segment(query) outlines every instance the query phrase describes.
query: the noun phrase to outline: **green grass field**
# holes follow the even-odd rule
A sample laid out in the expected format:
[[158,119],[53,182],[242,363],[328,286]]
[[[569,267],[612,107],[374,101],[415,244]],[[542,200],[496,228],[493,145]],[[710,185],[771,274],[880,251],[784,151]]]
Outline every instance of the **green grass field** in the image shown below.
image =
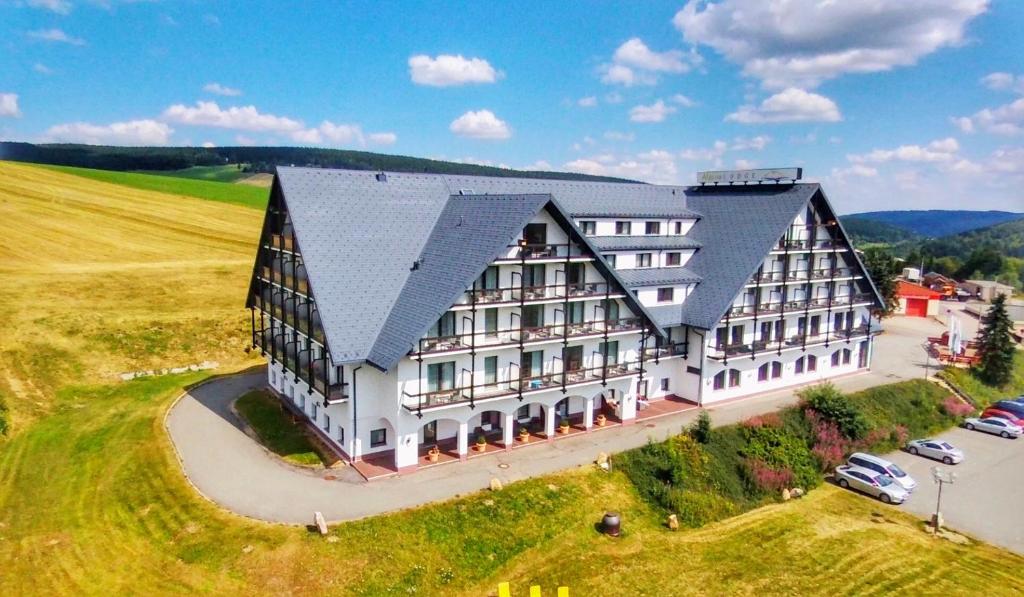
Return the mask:
[[233,183],[250,176],[250,173],[244,172],[232,163],[227,165],[213,166],[194,166],[186,169],[167,171],[139,171],[138,173],[162,176],[178,177],[182,178],[227,183]]
[[266,391],[253,391],[239,397],[235,404],[235,408],[258,435],[262,444],[285,460],[296,464],[310,466],[324,464],[324,460],[302,427],[293,421],[291,415],[283,409],[281,403]]
[[[262,595],[487,595],[502,581],[511,581],[518,596],[536,582],[550,595],[558,585],[570,586],[572,595],[845,594],[999,594],[1017,586],[1024,559],[980,542],[962,546],[925,536],[919,521],[864,497],[826,486],[802,500],[764,507],[699,529],[669,532],[624,476],[585,468],[512,484],[499,493],[482,492],[442,503],[333,527],[331,542],[303,529],[255,522],[222,511],[196,494],[180,471],[162,420],[181,389],[208,378],[209,373],[157,376],[120,383],[115,372],[217,359],[225,372],[259,362],[246,352],[248,317],[242,306],[262,213],[235,203],[161,194],[33,166],[0,162],[0,215],[10,228],[0,239],[0,278],[6,283],[0,301],[0,390],[13,416],[11,436],[0,441],[0,595],[231,594]],[[593,526],[609,507],[623,512],[625,534],[617,540],[598,535]]]
[[212,178],[201,176],[158,175],[129,172],[120,172],[63,166],[49,165],[40,165],[38,167],[132,188],[235,204],[258,209],[264,209],[270,192],[264,187],[219,182],[213,171],[207,171]]

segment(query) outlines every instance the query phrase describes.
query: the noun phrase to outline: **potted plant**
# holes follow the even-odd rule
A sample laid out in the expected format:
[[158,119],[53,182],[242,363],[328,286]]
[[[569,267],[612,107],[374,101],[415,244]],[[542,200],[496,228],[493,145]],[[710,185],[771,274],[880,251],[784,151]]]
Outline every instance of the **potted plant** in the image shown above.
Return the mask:
[[569,433],[570,426],[567,418],[562,418],[559,424],[559,433],[564,435]]
[[520,442],[527,443],[529,440],[529,431],[525,426],[521,426],[518,435],[518,439]]
[[439,450],[436,444],[428,450],[427,457],[429,462],[437,462],[439,457]]
[[598,427],[603,427],[605,426],[607,421],[606,417],[603,413],[599,413],[596,417],[595,421]]
[[476,444],[474,449],[479,452],[483,452],[486,448],[486,439],[484,433],[479,433],[476,438]]

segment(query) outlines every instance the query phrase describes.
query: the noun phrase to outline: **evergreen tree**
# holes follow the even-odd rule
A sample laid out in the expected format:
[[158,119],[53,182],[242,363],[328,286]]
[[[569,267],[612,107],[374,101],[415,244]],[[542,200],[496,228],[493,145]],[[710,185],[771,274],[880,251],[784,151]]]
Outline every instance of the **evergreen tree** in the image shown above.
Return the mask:
[[981,330],[979,345],[980,363],[978,369],[981,378],[990,385],[1001,386],[1009,382],[1012,372],[1015,348],[1011,336],[1011,324],[1005,307],[1006,295],[1000,294],[993,301],[992,306],[987,313],[987,321]]
[[885,302],[883,311],[883,315],[889,315],[898,305],[898,299],[896,295],[896,278],[901,272],[900,263],[888,252],[879,248],[870,248],[865,250],[863,262],[874,285],[877,289]]

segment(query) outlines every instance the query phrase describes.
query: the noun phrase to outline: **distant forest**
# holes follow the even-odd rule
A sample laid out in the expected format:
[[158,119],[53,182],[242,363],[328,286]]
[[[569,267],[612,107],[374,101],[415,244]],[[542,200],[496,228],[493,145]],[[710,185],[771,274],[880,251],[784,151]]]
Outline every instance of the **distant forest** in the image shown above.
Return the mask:
[[124,147],[69,144],[35,144],[15,142],[0,142],[0,159],[27,162],[120,171],[167,171],[180,170],[196,166],[212,166],[228,164],[246,164],[247,171],[273,173],[275,167],[281,165],[399,172],[535,178],[544,179],[632,182],[624,179],[563,172],[523,171],[478,165],[359,151],[295,147]]

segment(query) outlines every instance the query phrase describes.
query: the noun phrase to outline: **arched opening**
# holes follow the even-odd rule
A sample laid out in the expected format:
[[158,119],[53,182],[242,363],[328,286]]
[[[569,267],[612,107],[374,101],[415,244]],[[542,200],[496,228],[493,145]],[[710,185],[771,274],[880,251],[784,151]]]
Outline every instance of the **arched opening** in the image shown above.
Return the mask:
[[459,459],[458,442],[459,423],[456,419],[438,418],[423,424],[418,433],[419,454],[421,465],[424,461],[428,463],[443,462]]

